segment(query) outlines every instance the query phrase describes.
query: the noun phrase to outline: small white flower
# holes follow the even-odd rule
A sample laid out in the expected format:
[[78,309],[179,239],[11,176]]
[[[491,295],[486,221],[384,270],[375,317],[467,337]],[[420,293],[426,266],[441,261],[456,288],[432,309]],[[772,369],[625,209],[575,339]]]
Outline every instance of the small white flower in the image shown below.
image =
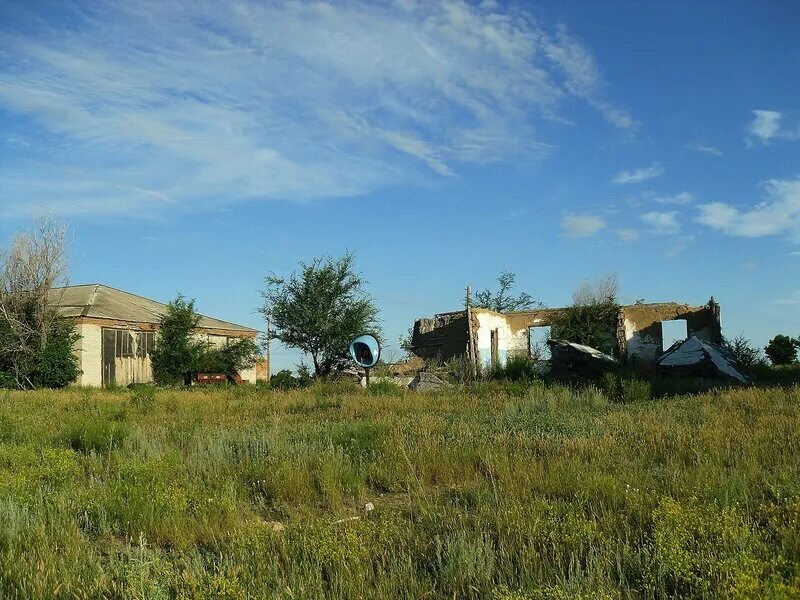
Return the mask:
[[373,511],[375,507],[374,506],[372,502],[367,502],[365,505],[364,509],[366,513]]

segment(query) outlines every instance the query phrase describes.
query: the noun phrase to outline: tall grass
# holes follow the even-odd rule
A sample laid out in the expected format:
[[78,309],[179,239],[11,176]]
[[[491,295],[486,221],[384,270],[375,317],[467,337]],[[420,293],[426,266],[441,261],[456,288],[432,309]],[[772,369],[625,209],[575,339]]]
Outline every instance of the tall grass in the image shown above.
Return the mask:
[[144,392],[78,390],[0,393],[0,597],[23,598],[487,598],[511,600],[534,598],[654,598],[677,597],[789,598],[800,596],[800,389],[733,389],[700,395],[644,401],[629,393],[624,404],[593,387],[577,390],[538,383],[483,383],[439,393],[415,394],[396,389],[320,386],[284,392],[242,388]]

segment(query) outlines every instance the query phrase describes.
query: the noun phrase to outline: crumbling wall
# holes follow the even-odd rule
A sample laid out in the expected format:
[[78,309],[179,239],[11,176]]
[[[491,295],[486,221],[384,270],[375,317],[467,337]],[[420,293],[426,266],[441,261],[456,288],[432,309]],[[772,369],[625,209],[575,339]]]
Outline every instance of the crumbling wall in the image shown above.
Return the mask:
[[621,307],[621,313],[624,324],[626,353],[629,357],[649,361],[655,361],[663,352],[663,336],[662,321],[685,320],[687,324],[687,337],[696,336],[702,340],[716,344],[722,344],[722,336],[719,304],[712,299],[705,305],[697,306],[675,303],[641,304]]
[[422,318],[415,322],[411,343],[414,354],[425,359],[437,359],[443,361],[466,355],[468,351],[468,325],[466,317],[466,311],[437,314],[433,319]]
[[526,354],[528,350],[528,340],[527,327],[523,330],[513,328],[507,315],[484,309],[471,309],[474,316],[474,335],[477,359],[484,365],[490,365],[492,361],[492,332],[495,331],[497,336],[497,356],[494,357],[498,364],[504,365],[509,356]]
[[[620,307],[618,319],[609,335],[617,340],[618,354],[652,362],[662,354],[663,336],[662,321],[684,319],[687,323],[688,338],[694,335],[708,342],[720,344],[722,339],[719,305],[712,299],[704,306],[694,306],[672,302],[666,303],[640,304]],[[492,330],[497,332],[497,360],[503,365],[511,355],[530,355],[530,327],[551,326],[565,309],[558,308],[498,313],[487,309],[471,308],[472,341],[477,362],[487,365],[492,362]],[[432,319],[420,319],[415,324],[412,342],[414,353],[423,358],[437,357],[444,360],[467,355],[469,348],[469,327],[465,310],[437,315]]]

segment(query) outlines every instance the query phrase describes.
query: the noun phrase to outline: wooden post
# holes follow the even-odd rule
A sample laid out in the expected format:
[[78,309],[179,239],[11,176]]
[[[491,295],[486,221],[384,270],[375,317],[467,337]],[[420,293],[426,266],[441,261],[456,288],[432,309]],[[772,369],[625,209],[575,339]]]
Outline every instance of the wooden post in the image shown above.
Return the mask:
[[269,316],[266,316],[266,351],[267,373],[266,380],[268,383],[271,379],[271,342],[270,333],[271,325]]
[[477,358],[474,346],[471,312],[472,295],[471,286],[467,285],[465,292],[465,313],[467,321],[468,336],[467,353],[473,379],[477,378]]

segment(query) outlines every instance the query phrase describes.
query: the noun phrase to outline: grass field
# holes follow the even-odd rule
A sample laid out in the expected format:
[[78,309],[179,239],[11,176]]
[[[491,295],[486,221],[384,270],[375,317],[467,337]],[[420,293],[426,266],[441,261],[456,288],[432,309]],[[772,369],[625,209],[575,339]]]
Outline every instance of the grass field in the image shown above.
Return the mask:
[[800,388],[746,389],[615,405],[594,389],[483,384],[469,390],[416,395],[383,386],[369,394],[355,388],[320,386],[286,393],[255,389],[0,392],[0,597],[375,598],[632,598],[681,597],[800,598]]

